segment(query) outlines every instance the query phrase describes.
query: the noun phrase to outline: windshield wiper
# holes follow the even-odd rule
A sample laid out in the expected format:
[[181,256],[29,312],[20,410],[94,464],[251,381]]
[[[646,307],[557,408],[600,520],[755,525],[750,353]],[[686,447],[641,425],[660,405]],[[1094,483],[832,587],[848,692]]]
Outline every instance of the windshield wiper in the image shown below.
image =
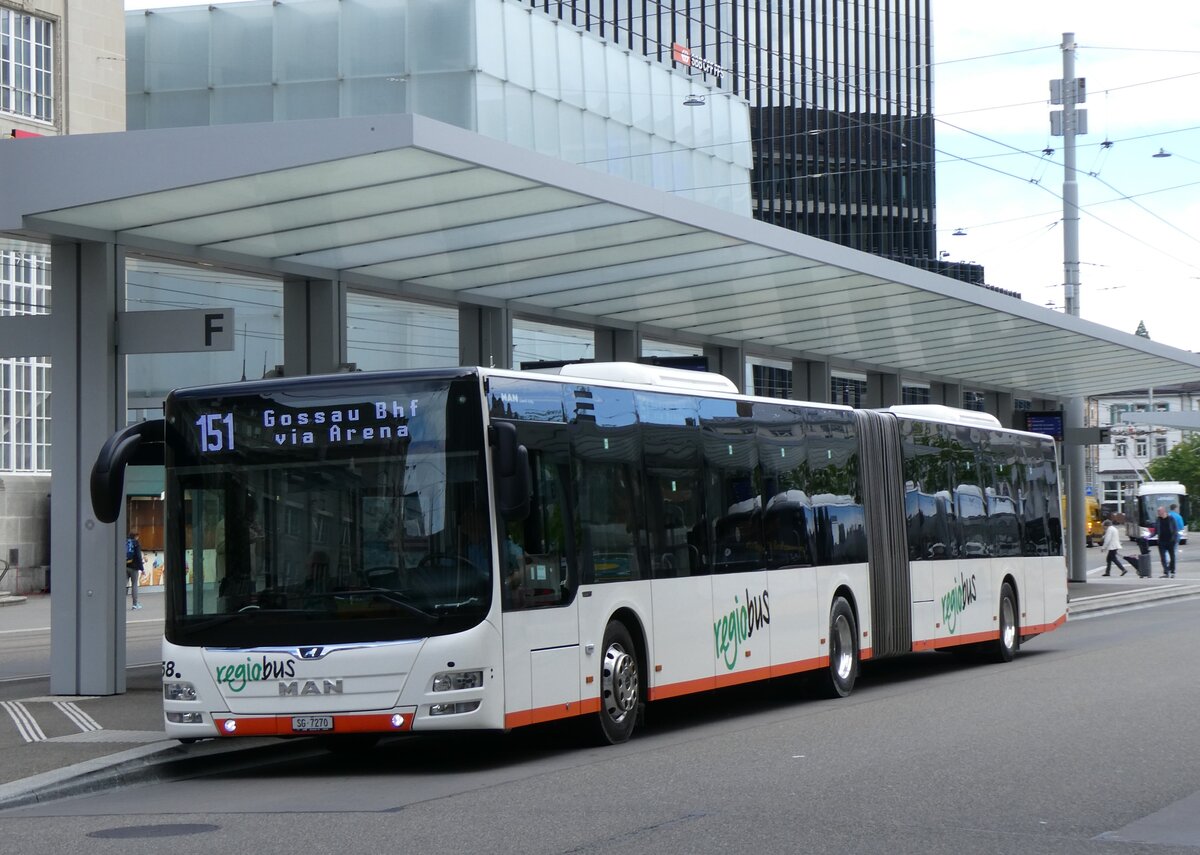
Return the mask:
[[400,592],[393,589],[373,586],[362,586],[333,592],[327,592],[325,596],[335,598],[340,596],[349,597],[364,594],[369,594],[377,597],[391,604],[397,605],[414,614],[431,621],[437,621],[441,618],[416,606]]
[[458,602],[446,603],[438,603],[433,608],[440,613],[452,611],[460,611],[468,608],[482,606],[483,599],[477,596],[473,596]]
[[[188,625],[188,631],[199,631],[207,629],[240,619],[253,619],[259,616],[268,614],[272,616],[286,614],[301,616],[312,616],[311,612],[298,609],[267,609],[251,604],[237,611],[210,616],[206,619],[197,623]],[[190,618],[195,619],[198,615],[184,615],[184,619]]]

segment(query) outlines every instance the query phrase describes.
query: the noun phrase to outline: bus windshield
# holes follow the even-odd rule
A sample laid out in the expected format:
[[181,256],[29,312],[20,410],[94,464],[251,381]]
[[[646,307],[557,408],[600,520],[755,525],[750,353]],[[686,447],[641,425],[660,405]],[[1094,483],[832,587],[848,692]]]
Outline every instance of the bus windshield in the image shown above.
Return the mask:
[[1186,508],[1186,497],[1176,492],[1158,492],[1138,495],[1139,522],[1144,527],[1154,527],[1157,523],[1157,514],[1159,507],[1169,511],[1173,509],[1177,510],[1182,506]]
[[352,375],[286,387],[265,382],[230,396],[204,394],[204,390],[177,393],[167,400],[167,424],[175,439],[167,453],[166,637],[173,643],[210,646],[306,645],[395,640],[456,632],[482,621],[490,604],[492,540],[484,465],[479,383],[476,377],[407,380],[401,375],[362,381]]

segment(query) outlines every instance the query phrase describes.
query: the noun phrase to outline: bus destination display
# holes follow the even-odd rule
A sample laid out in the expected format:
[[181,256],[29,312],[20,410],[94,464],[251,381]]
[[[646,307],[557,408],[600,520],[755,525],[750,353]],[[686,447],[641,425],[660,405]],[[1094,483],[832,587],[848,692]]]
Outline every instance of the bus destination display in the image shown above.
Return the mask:
[[416,419],[421,409],[420,398],[404,400],[379,400],[343,405],[300,409],[278,406],[272,402],[256,401],[251,408],[240,407],[199,413],[193,423],[197,433],[197,447],[203,455],[257,448],[310,448],[356,446],[380,442],[407,441],[409,437],[409,422]]

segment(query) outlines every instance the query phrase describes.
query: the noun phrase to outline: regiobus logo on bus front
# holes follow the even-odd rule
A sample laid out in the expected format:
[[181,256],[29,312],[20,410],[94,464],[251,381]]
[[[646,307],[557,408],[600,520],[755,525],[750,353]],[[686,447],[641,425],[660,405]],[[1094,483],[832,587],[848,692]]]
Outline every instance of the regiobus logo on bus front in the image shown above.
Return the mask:
[[969,605],[977,600],[975,575],[968,577],[960,573],[959,583],[952,589],[942,596],[941,600],[943,615],[943,623],[950,634],[956,633],[957,618],[965,609]]
[[215,675],[218,685],[225,684],[232,692],[241,693],[249,683],[274,680],[289,679],[295,676],[295,661],[290,658],[283,660],[273,660],[263,655],[258,662],[247,656],[244,663],[240,663],[215,667]]
[[344,690],[342,679],[295,680],[295,659],[278,660],[263,656],[258,660],[248,657],[241,663],[216,666],[215,675],[218,685],[224,684],[231,692],[240,693],[251,683],[278,681],[278,692],[280,696],[300,696],[342,694]]
[[734,600],[734,608],[726,615],[714,622],[714,637],[717,659],[723,660],[727,670],[733,670],[737,666],[739,646],[748,640],[755,631],[770,623],[769,591],[764,590],[761,595],[751,597],[747,588],[744,603],[735,595]]

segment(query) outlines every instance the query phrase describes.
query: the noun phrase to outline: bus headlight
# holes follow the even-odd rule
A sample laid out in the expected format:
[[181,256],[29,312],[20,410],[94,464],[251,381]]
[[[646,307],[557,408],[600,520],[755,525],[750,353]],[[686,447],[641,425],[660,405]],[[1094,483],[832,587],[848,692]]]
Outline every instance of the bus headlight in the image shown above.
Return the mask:
[[168,721],[173,723],[202,724],[204,720],[202,713],[196,712],[189,712],[185,713],[175,712],[167,712],[166,717]]
[[448,672],[437,673],[433,678],[432,688],[434,692],[481,688],[483,684],[483,673],[481,669],[474,671]]
[[472,712],[478,709],[480,705],[479,700],[465,702],[437,704],[432,704],[429,709],[429,715],[434,716],[457,714]]
[[174,701],[195,701],[197,697],[195,686],[189,682],[165,682],[163,685],[163,694],[165,700]]

